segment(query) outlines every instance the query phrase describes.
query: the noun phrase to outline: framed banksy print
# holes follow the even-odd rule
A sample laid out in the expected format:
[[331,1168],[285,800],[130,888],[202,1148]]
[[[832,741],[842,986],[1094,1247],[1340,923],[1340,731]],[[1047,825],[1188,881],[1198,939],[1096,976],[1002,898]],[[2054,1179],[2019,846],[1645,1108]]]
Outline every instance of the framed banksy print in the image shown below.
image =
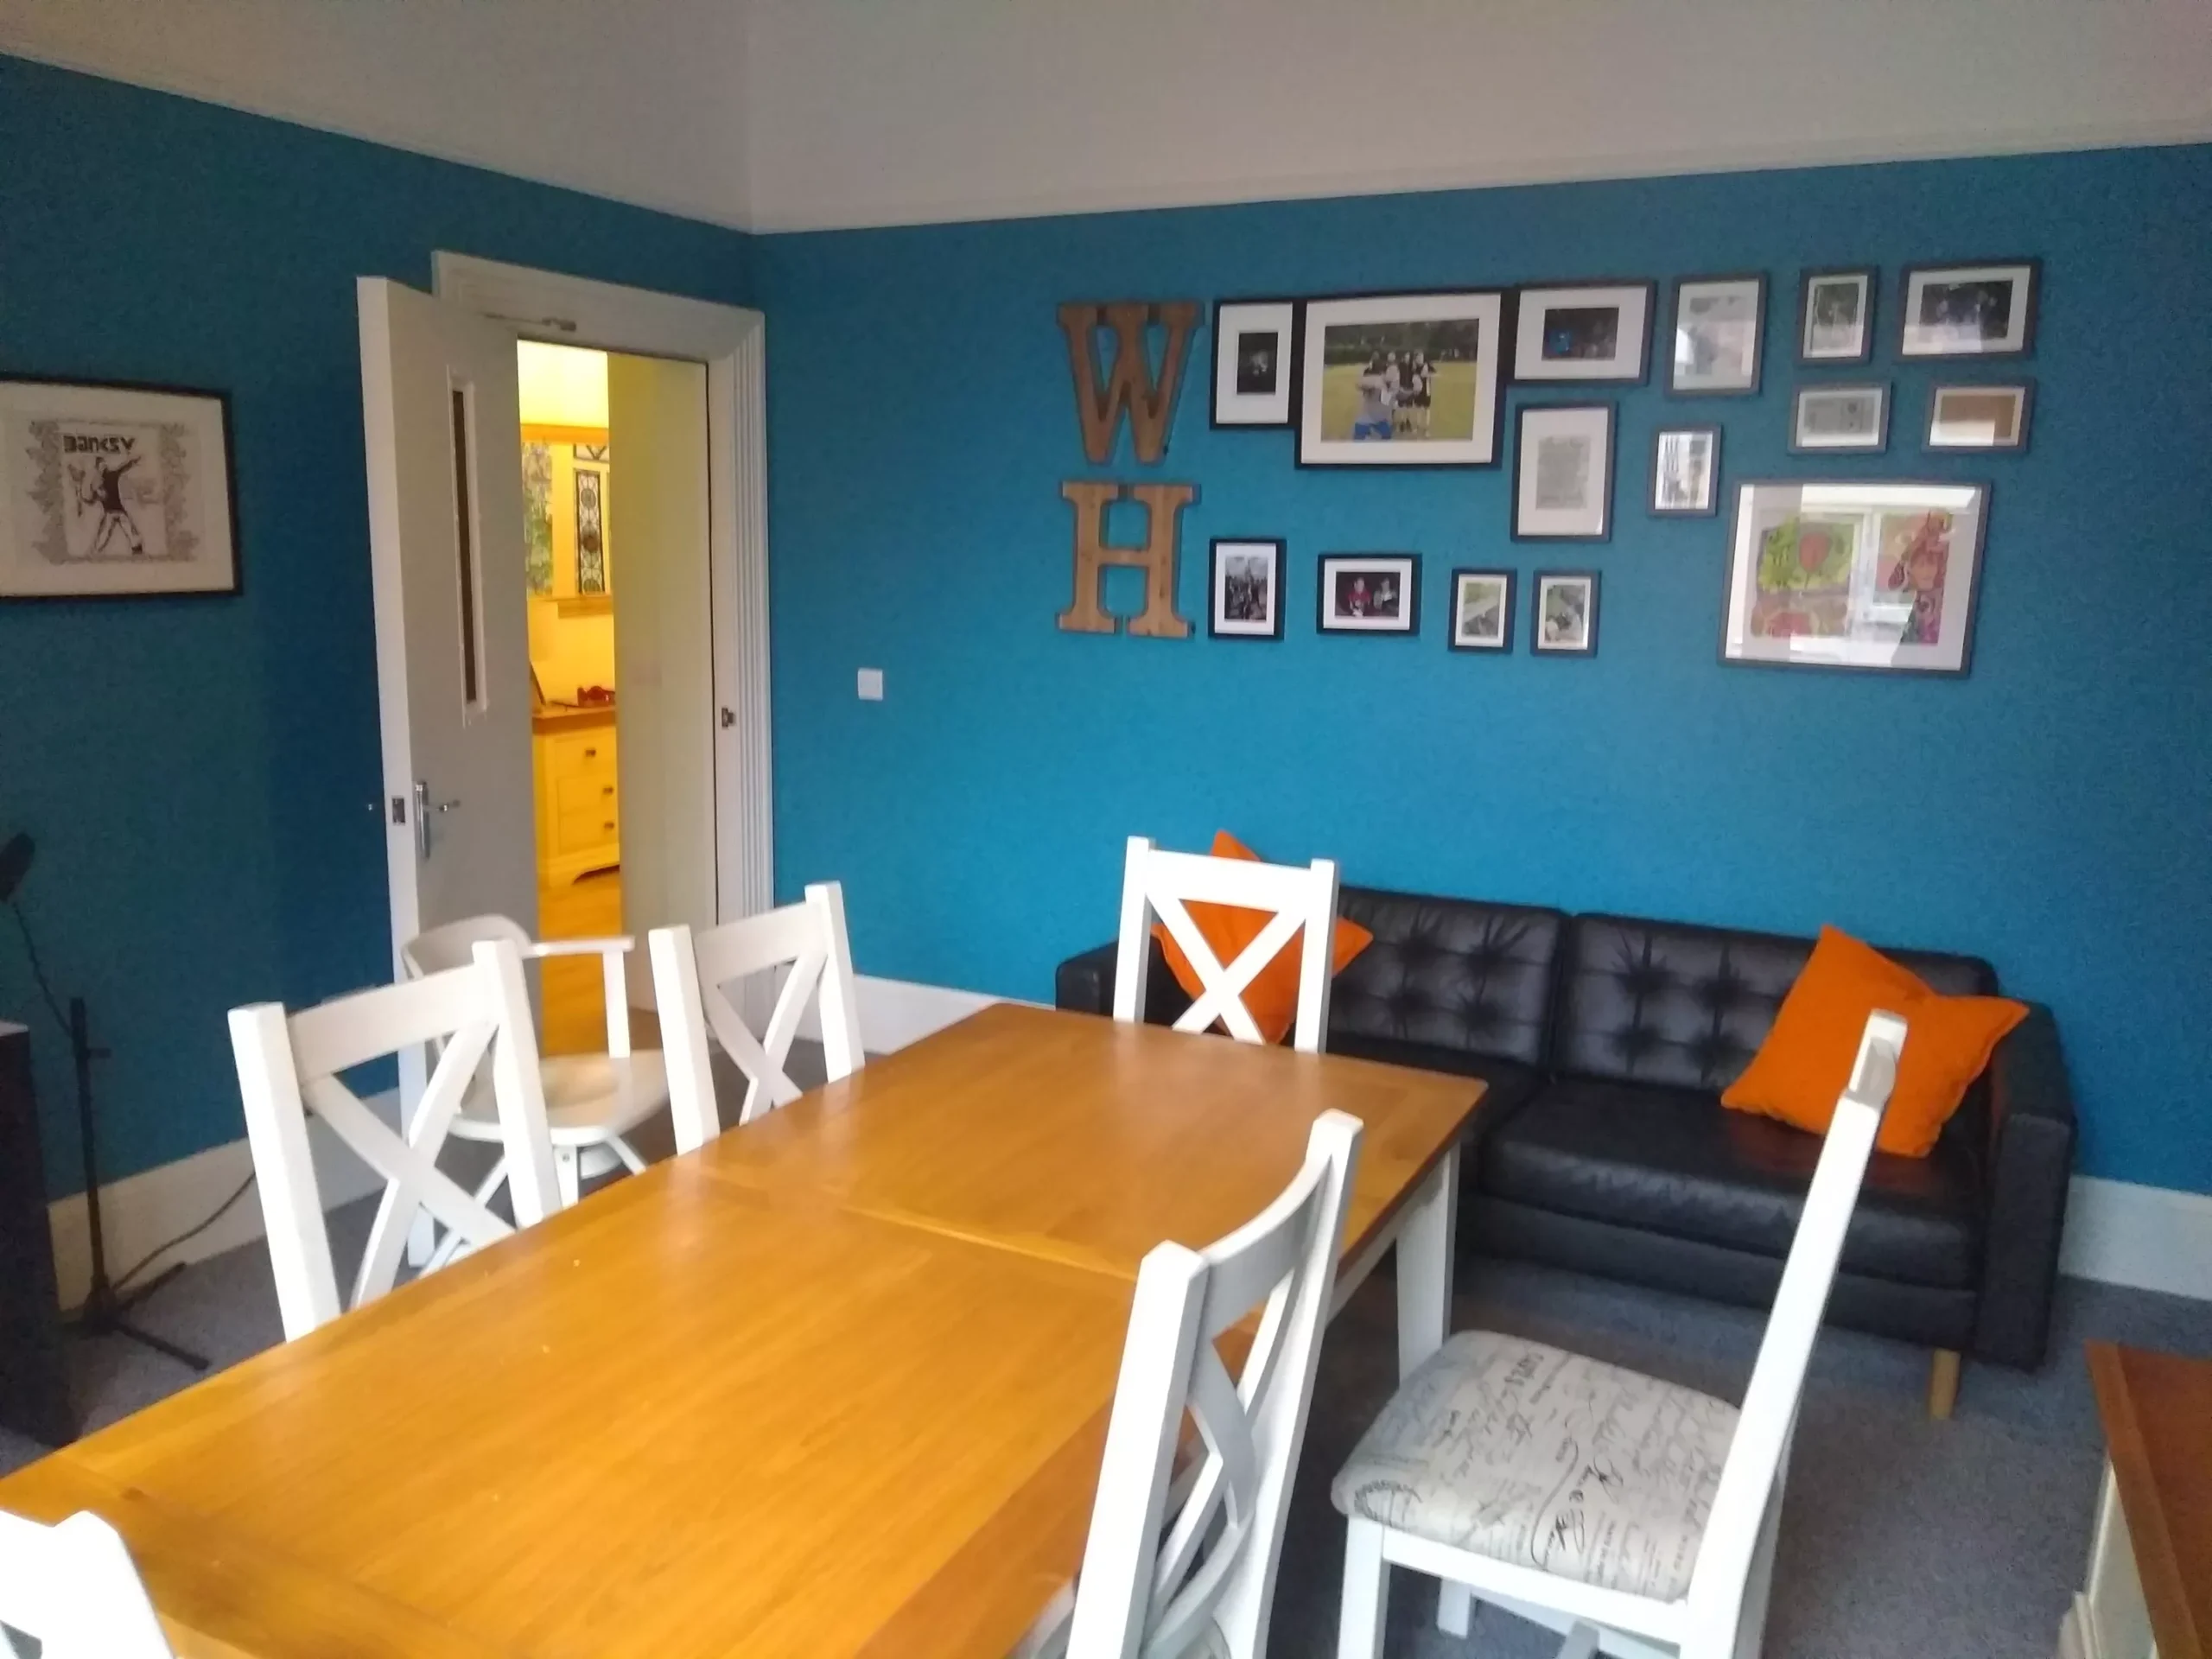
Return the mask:
[[1646,378],[1648,349],[1656,283],[1648,282],[1528,287],[1517,290],[1514,377],[1517,381],[1641,382]]
[[2024,259],[1968,265],[1908,267],[1904,272],[1899,352],[1904,358],[2012,357],[2026,355],[2033,347],[2039,261]]
[[1281,428],[1292,424],[1297,311],[1296,302],[1286,300],[1243,300],[1218,302],[1214,315],[1215,365],[1211,424],[1217,428]]
[[1300,345],[1298,464],[1303,467],[1408,466],[1488,466],[1498,461],[1497,428],[1504,296],[1499,291],[1470,290],[1333,298],[1306,302]]
[[173,388],[0,378],[0,600],[230,594],[238,590],[227,397],[219,393]]

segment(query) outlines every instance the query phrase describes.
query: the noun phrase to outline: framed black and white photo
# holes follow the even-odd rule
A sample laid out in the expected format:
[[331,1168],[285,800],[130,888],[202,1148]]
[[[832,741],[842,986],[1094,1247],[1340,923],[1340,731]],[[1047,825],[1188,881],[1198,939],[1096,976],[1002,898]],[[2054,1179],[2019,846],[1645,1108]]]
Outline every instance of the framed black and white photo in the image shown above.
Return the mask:
[[1497,464],[1504,295],[1496,290],[1459,291],[1340,297],[1305,302],[1300,340],[1299,466],[1476,467]]
[[1945,674],[1967,671],[1989,494],[1986,485],[1874,479],[1844,482],[1763,481],[1738,484],[1720,653],[1726,662]]
[[1538,571],[1533,580],[1531,651],[1537,654],[1594,656],[1597,648],[1599,576],[1595,571]]
[[1649,512],[1656,516],[1712,516],[1719,512],[1718,484],[1722,429],[1717,426],[1661,429],[1655,435]]
[[1997,385],[1939,385],[1933,389],[1926,448],[1934,451],[1955,450],[2023,452],[2027,447],[2034,387],[2031,381]]
[[1613,468],[1614,407],[1611,404],[1523,405],[1516,414],[1516,484],[1510,536],[1516,540],[1605,540],[1610,537]]
[[227,397],[220,392],[149,385],[0,378],[0,600],[232,594],[240,591]]
[[1987,357],[2023,356],[2032,351],[2040,262],[2032,258],[1969,264],[1906,267],[1903,279],[1900,355],[1906,358]]
[[1800,363],[1849,365],[1867,362],[1872,356],[1877,271],[1872,268],[1807,270],[1802,276],[1797,356]]
[[1567,381],[1640,383],[1646,378],[1654,282],[1527,287],[1517,290],[1514,378],[1523,382]]
[[1790,451],[1796,454],[1828,453],[1874,454],[1887,448],[1889,389],[1882,384],[1808,385],[1799,388],[1793,401]]
[[1756,393],[1760,385],[1766,285],[1764,273],[1737,276],[1683,278],[1675,285],[1674,327],[1668,391],[1675,396],[1722,396]]
[[1459,652],[1509,652],[1512,645],[1515,598],[1515,574],[1509,569],[1461,569],[1453,571],[1450,648]]
[[1215,365],[1211,423],[1215,428],[1290,426],[1294,389],[1298,307],[1290,300],[1255,299],[1219,301],[1214,313]]
[[1419,629],[1419,555],[1323,555],[1319,561],[1319,629],[1324,633],[1377,633],[1414,635]]
[[1217,638],[1280,639],[1283,633],[1282,592],[1286,549],[1281,539],[1216,538],[1211,543],[1209,634]]

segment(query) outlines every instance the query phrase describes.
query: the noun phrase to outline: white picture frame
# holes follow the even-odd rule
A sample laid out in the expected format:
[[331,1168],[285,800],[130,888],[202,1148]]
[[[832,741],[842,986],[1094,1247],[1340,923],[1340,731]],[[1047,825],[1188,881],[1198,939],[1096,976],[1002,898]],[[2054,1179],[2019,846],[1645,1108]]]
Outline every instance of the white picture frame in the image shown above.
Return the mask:
[[1514,371],[1516,382],[1641,383],[1646,378],[1656,283],[1648,282],[1528,286],[1517,290]]
[[1210,424],[1216,428],[1281,428],[1291,425],[1296,386],[1298,302],[1287,300],[1226,300],[1217,302],[1214,315],[1214,367]]
[[1573,404],[1524,404],[1516,413],[1516,473],[1510,535],[1516,541],[1603,541],[1611,538],[1614,475],[1614,404],[1603,403]]
[[[1336,297],[1304,302],[1300,346],[1299,467],[1481,467],[1497,464],[1504,296],[1499,289]],[[1400,423],[1398,393],[1376,365],[1378,359],[1401,349],[1418,353],[1431,366],[1430,402],[1424,416],[1409,407]]]

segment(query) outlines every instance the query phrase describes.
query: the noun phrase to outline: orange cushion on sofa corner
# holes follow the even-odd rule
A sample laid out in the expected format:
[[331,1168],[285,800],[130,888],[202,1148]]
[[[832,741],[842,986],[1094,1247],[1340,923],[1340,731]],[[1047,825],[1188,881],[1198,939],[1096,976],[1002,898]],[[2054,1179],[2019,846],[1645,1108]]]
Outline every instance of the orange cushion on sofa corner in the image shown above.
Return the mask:
[[1782,1004],[1770,1033],[1743,1075],[1722,1094],[1723,1105],[1770,1116],[1815,1134],[1825,1135],[1849,1075],[1869,1013],[1878,1007],[1897,1014],[1907,1021],[1907,1035],[1893,1091],[1878,1135],[1878,1149],[1910,1157],[1925,1157],[2001,1039],[2027,1015],[2026,1005],[2002,997],[1942,995],[1909,970],[1859,940],[1832,927],[1823,927],[1813,953]]
[[[1242,1000],[1264,1040],[1278,1045],[1291,1030],[1296,1019],[1302,938],[1296,934],[1247,986]],[[1273,918],[1268,911],[1193,900],[1185,906],[1199,933],[1223,964],[1231,963]],[[1178,983],[1194,999],[1205,988],[1188,957],[1160,923],[1151,929]],[[1373,941],[1370,931],[1338,918],[1332,939],[1331,974],[1339,973]],[[1213,857],[1264,862],[1225,830],[1217,832],[1211,852]]]

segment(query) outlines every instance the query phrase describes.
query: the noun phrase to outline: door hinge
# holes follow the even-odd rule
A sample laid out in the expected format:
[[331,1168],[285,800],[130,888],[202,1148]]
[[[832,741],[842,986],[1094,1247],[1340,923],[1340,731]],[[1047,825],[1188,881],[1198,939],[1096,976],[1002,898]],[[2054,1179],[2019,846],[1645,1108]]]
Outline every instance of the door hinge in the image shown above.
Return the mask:
[[407,811],[406,800],[404,796],[396,795],[390,798],[390,821],[393,825],[403,826],[407,823]]

